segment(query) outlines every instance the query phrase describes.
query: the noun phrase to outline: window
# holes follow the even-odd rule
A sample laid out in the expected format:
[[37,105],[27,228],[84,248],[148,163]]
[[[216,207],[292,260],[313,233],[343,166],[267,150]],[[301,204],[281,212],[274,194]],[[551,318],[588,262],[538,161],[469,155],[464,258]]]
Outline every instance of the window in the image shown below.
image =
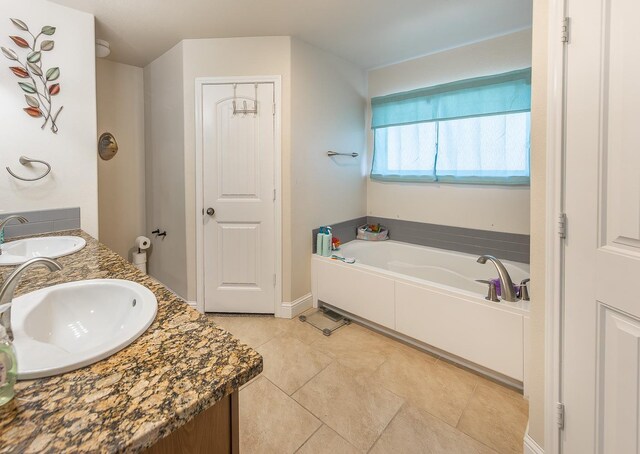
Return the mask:
[[529,184],[530,102],[530,69],[464,81],[372,99],[374,139],[374,157],[371,175],[373,179],[392,181],[413,181],[490,184]]

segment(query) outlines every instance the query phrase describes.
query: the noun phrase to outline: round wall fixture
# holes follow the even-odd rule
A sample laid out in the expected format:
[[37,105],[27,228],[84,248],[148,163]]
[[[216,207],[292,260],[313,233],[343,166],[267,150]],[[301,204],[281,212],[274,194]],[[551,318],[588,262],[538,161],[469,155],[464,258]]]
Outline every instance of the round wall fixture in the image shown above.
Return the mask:
[[109,42],[100,39],[96,39],[95,43],[96,53],[96,57],[99,58],[103,58],[107,57],[110,53],[110,46]]
[[103,160],[107,161],[111,159],[115,156],[118,151],[118,145],[116,140],[114,136],[108,132],[104,132],[100,137],[98,143],[98,151],[99,155]]

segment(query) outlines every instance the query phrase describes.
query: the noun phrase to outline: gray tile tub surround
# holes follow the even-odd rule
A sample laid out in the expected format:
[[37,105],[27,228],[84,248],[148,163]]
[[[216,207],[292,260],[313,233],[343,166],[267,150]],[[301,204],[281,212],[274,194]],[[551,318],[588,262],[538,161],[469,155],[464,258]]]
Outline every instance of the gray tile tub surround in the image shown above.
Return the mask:
[[29,222],[25,224],[20,224],[15,221],[13,221],[4,227],[4,238],[9,239],[15,237],[40,234],[81,228],[80,219],[80,207],[74,208],[66,208],[4,213],[0,211],[0,220],[12,215],[20,215],[25,217]]
[[[494,255],[500,259],[526,263],[530,263],[530,236],[528,235],[489,231],[418,222],[369,216],[350,220],[331,225],[334,234],[344,243],[356,239],[357,227],[364,224],[381,224],[388,228],[390,239],[403,242],[472,254],[479,256],[485,254]],[[312,230],[312,251],[316,253],[316,238],[319,228]]]
[[[343,244],[356,238],[357,231],[357,227],[366,223],[367,223],[367,217],[362,217],[330,225],[332,228],[332,235],[340,239]],[[316,237],[319,231],[319,227],[312,231],[312,249],[313,253],[316,253]]]
[[380,223],[389,229],[389,235],[390,239],[403,242],[472,254],[481,255],[486,254],[493,255],[500,259],[509,260],[524,263],[530,263],[530,235],[507,233],[465,228],[377,217],[370,217],[366,218],[369,224],[375,224]]

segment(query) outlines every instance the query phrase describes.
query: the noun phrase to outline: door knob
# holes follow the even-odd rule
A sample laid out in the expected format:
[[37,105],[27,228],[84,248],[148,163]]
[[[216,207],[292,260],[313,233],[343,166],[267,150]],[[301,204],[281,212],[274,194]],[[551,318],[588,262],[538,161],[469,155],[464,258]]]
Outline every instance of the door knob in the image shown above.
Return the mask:
[[209,207],[206,211],[207,215],[212,216],[215,214],[215,210],[213,208]]

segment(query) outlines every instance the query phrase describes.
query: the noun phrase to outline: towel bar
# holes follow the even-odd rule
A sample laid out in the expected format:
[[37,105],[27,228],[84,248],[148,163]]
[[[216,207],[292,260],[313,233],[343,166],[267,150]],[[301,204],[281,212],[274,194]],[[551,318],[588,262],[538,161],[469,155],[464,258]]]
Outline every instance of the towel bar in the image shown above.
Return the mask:
[[7,165],[6,169],[10,175],[19,180],[24,181],[36,181],[41,179],[45,177],[49,174],[51,170],[51,166],[47,162],[40,160],[28,158],[22,155],[19,159],[20,164],[27,165],[33,163],[39,163],[44,165],[48,168],[43,174],[37,177],[33,178],[26,178],[16,175]]
[[359,154],[354,152],[355,153],[340,153],[333,151],[328,151],[327,154],[327,156],[331,157],[336,156],[349,156],[355,158],[359,156]]

